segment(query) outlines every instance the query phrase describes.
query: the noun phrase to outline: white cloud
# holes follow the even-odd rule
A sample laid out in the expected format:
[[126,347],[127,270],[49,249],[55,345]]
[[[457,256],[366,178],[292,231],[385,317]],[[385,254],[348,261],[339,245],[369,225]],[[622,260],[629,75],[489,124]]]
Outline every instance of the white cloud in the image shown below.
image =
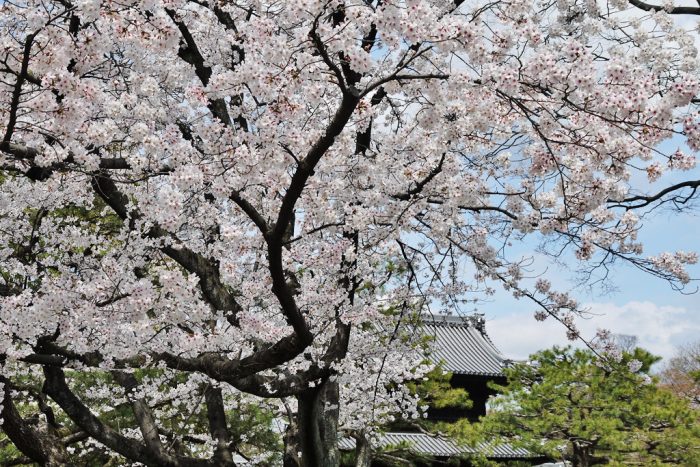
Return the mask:
[[[577,323],[583,337],[589,339],[594,337],[598,329],[606,329],[617,334],[635,335],[638,339],[638,345],[657,355],[667,358],[672,356],[678,346],[698,339],[700,335],[700,307],[692,310],[686,308],[660,305],[647,301],[640,302],[632,301],[620,306],[610,303],[593,303],[586,305],[593,316],[589,319],[579,319]],[[497,346],[508,358],[523,359],[533,352],[556,345],[564,345],[571,343],[566,339],[564,327],[552,319],[539,323],[528,313],[514,313],[487,320],[487,332]]]

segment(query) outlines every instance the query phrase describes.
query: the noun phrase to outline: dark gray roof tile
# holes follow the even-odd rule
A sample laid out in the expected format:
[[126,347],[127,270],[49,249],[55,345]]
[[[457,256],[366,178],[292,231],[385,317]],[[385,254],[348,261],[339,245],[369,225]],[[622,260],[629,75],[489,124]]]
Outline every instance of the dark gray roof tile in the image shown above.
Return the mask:
[[443,362],[444,369],[455,374],[495,376],[503,376],[503,369],[509,362],[494,345],[486,333],[484,319],[479,315],[463,316],[444,316],[437,315],[424,317],[423,330],[427,335],[435,337],[432,345],[433,349],[430,358],[435,362]]
[[[428,456],[447,457],[481,453],[490,458],[527,458],[532,456],[527,450],[513,447],[504,444],[493,446],[485,444],[480,445],[475,448],[460,446],[448,438],[421,433],[391,432],[380,435],[374,446],[378,448],[383,448],[405,444],[411,452]],[[353,450],[355,446],[355,440],[351,438],[342,438],[339,443],[340,450]]]

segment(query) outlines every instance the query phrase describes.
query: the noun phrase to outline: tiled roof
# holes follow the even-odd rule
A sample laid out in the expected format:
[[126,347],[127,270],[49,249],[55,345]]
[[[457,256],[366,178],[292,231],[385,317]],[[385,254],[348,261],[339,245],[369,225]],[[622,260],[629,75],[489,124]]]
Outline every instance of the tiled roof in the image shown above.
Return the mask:
[[[481,453],[490,458],[527,458],[533,456],[526,450],[505,445],[491,446],[483,444],[474,448],[463,446],[459,446],[450,439],[423,433],[413,433],[391,432],[380,436],[374,447],[383,448],[400,445],[407,445],[409,450],[417,454],[439,457],[447,457]],[[355,440],[351,438],[342,438],[339,443],[340,450],[353,450],[355,446]]]
[[433,351],[429,357],[436,363],[442,361],[445,370],[455,374],[494,376],[502,376],[504,368],[509,362],[492,343],[485,331],[485,323],[483,317],[479,315],[463,316],[446,316],[436,315],[423,318],[423,331],[430,336],[434,336]]

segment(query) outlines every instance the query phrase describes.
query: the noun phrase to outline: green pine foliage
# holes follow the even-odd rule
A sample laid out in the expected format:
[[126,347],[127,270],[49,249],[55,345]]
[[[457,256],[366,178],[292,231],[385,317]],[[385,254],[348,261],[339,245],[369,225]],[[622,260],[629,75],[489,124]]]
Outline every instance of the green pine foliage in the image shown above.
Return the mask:
[[530,362],[517,364],[506,370],[507,385],[496,387],[502,394],[493,401],[491,412],[477,426],[481,439],[507,443],[556,460],[567,460],[577,467],[600,464],[609,465],[700,465],[700,434],[699,413],[691,408],[688,402],[659,387],[649,373],[650,366],[659,359],[639,348],[618,358],[600,357],[590,351],[567,348],[554,348],[533,355]]
[[407,385],[413,393],[418,395],[423,403],[435,408],[446,408],[467,409],[472,407],[472,402],[467,391],[462,388],[454,387],[450,384],[452,373],[444,371],[442,367],[439,365],[433,369],[420,381],[409,382]]

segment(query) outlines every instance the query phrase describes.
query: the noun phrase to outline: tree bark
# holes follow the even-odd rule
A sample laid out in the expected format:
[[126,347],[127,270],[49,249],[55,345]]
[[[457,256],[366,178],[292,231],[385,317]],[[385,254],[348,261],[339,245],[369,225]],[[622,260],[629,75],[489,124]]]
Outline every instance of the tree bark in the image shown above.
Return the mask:
[[371,463],[372,457],[371,445],[364,432],[361,432],[355,437],[356,441],[356,458],[355,467],[370,467]]
[[319,386],[307,390],[298,396],[298,410],[297,421],[299,428],[299,442],[301,450],[301,467],[337,467],[340,462],[338,443],[339,390],[337,382],[324,379]]
[[17,449],[30,459],[45,467],[58,467],[66,464],[67,454],[64,445],[59,438],[52,433],[52,428],[48,425],[45,431],[33,426],[21,417],[11,397],[12,390],[10,381],[0,375],[0,382],[3,386],[0,391],[2,410],[1,416],[2,420],[0,427]]
[[216,448],[214,454],[214,458],[222,466],[235,466],[232,453],[229,447],[230,442],[230,438],[221,388],[208,386],[204,391],[207,409],[207,415],[211,436],[216,442]]
[[297,415],[293,414],[290,414],[290,420],[283,437],[284,446],[283,463],[283,467],[301,467],[301,461],[299,455],[301,449],[299,441],[299,433],[297,419]]
[[572,458],[573,467],[589,467],[591,464],[591,454],[588,446],[582,445],[574,441],[573,446],[573,460]]

